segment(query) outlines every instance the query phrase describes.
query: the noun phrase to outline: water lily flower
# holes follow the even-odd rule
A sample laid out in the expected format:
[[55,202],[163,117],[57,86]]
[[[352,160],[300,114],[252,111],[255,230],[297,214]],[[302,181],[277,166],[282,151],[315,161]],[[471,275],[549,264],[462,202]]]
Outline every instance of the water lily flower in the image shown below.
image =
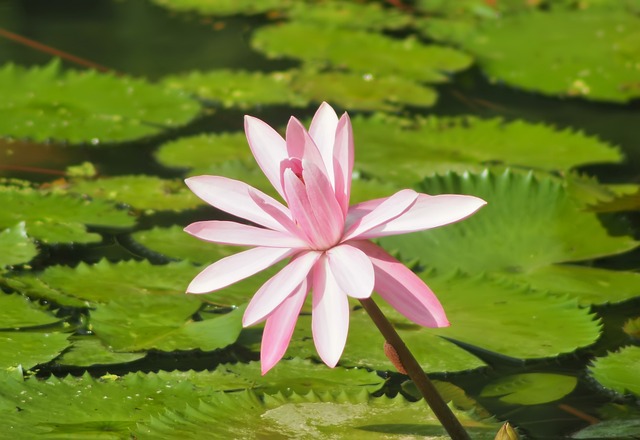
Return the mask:
[[249,145],[258,165],[287,205],[240,181],[218,176],[200,176],[188,178],[185,182],[197,196],[218,209],[249,221],[252,225],[228,221],[200,221],[187,226],[184,231],[204,240],[222,244],[254,247],[214,262],[198,274],[188,286],[187,293],[206,293],[221,289],[261,271],[287,258],[290,262],[258,290],[248,305],[243,317],[244,327],[266,320],[261,347],[261,364],[263,375],[282,358],[290,342],[296,321],[307,295],[312,291],[312,329],[314,342],[320,358],[330,367],[336,366],[345,346],[349,323],[349,296],[357,299],[368,298],[374,290],[388,303],[413,322],[426,327],[440,327],[449,325],[441,304],[426,284],[410,270],[369,239],[429,229],[462,220],[476,211],[486,203],[477,197],[462,195],[425,195],[407,188],[391,196],[349,206],[354,157],[354,147],[351,121],[346,113],[339,118],[329,104],[323,103],[317,111],[308,130],[294,116],[289,120],[285,140],[265,122],[250,116],[245,116],[245,130]]

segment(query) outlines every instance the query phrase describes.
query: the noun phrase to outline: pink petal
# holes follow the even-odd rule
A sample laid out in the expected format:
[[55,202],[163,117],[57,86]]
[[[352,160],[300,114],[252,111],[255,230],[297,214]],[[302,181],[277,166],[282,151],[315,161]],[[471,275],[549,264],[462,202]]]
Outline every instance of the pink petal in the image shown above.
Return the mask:
[[307,248],[307,242],[291,234],[228,221],[200,221],[188,225],[184,230],[188,233],[203,240],[224,244],[244,246],[254,246],[284,248]]
[[256,323],[262,320],[270,314],[298,287],[307,276],[316,262],[320,257],[320,252],[307,252],[299,255],[295,258],[279,272],[265,283],[255,294],[246,309],[243,318],[243,326],[247,327]]
[[257,247],[221,259],[210,265],[202,271],[192,280],[187,289],[187,293],[205,293],[215,291],[239,281],[265,269],[290,256],[295,252],[295,250],[284,248],[275,248]]
[[262,337],[261,352],[261,371],[264,376],[284,355],[291,339],[297,319],[307,294],[308,290],[308,284],[306,278],[294,291],[289,297],[285,299],[279,307],[267,318]]
[[284,198],[284,193],[281,182],[280,167],[281,162],[289,157],[287,150],[285,140],[274,129],[264,122],[259,119],[249,116],[245,116],[245,131],[249,145],[258,165],[279,194]]
[[471,215],[485,205],[485,201],[477,197],[465,195],[440,195],[432,196],[421,193],[414,204],[401,215],[390,221],[359,235],[358,238],[372,238],[418,231],[438,227],[459,221]]
[[320,358],[330,367],[335,367],[345,347],[349,323],[349,304],[346,294],[341,290],[329,269],[327,259],[324,255],[314,268],[313,277],[313,294],[312,329],[314,342]]
[[313,163],[304,162],[302,179],[294,174],[290,168],[284,171],[284,183],[287,200],[293,217],[313,245],[314,249],[326,249],[337,243],[342,234],[344,222],[340,208],[335,199],[334,194],[326,177]]
[[307,131],[298,119],[291,117],[287,126],[286,137],[287,150],[291,158],[299,158],[300,160],[313,163],[326,175],[326,168],[319,150],[314,141]]
[[281,215],[290,219],[291,215],[290,210],[269,196],[241,181],[218,176],[204,176],[189,177],[185,182],[190,189],[200,198],[214,207],[238,217],[243,218],[271,229],[287,232],[287,229],[271,215],[267,214],[256,202],[256,198],[271,206],[274,210],[279,211]]
[[310,126],[309,133],[319,150],[325,165],[327,171],[327,175],[331,183],[335,188],[334,167],[334,147],[336,135],[336,131],[338,124],[338,118],[335,112],[331,106],[324,101],[316,112]]
[[333,153],[333,162],[336,198],[340,205],[345,216],[349,207],[350,193],[352,178],[354,159],[354,145],[352,127],[348,114],[344,113],[340,119],[336,129]]
[[363,234],[371,230],[391,221],[405,212],[415,202],[418,197],[418,193],[410,189],[406,189],[398,192],[384,200],[372,210],[363,216],[350,227],[344,238],[346,240],[353,238],[361,238]]
[[396,310],[412,321],[420,325],[428,327],[445,327],[449,325],[443,308],[436,296],[420,278],[400,262],[391,256],[380,247],[368,241],[351,242],[367,254],[373,264],[375,273],[375,291]]
[[366,254],[359,249],[348,244],[343,244],[330,249],[327,253],[329,267],[341,290],[351,297],[358,298],[366,298],[370,297],[373,290],[375,277],[372,263]]

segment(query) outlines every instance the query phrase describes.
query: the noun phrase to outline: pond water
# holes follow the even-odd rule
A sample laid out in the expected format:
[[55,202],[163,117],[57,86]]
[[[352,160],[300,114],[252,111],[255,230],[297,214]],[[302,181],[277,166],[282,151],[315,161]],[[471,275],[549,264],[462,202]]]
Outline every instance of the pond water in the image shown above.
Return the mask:
[[[397,153],[383,153],[377,160],[374,153],[362,152],[362,193],[375,195],[426,178],[424,184],[428,193],[429,183],[439,188],[473,188],[471,184],[432,176],[447,170],[460,171],[462,164],[481,177],[480,170],[490,166],[495,193],[488,193],[491,204],[513,203],[493,222],[498,233],[485,224],[460,234],[486,233],[489,239],[476,241],[451,239],[461,245],[452,252],[441,242],[450,236],[436,236],[416,246],[424,246],[420,251],[403,241],[383,241],[382,244],[416,270],[424,269],[425,279],[439,295],[450,285],[453,292],[478,288],[478,296],[487,291],[487,301],[462,294],[461,299],[450,299],[452,317],[474,322],[456,333],[437,333],[448,347],[429,352],[429,347],[418,350],[417,356],[451,356],[454,360],[425,360],[425,367],[436,380],[453,383],[474,400],[477,413],[510,421],[526,438],[569,438],[576,431],[604,420],[619,420],[622,425],[640,420],[638,403],[640,365],[631,363],[624,373],[632,377],[625,394],[615,379],[618,369],[603,384],[599,372],[592,371],[593,363],[629,345],[637,348],[640,335],[640,279],[634,278],[640,265],[640,252],[633,241],[639,237],[640,101],[608,102],[527,91],[505,80],[490,80],[480,54],[465,67],[443,69],[456,72],[444,83],[425,81],[438,92],[437,104],[422,106],[400,100],[384,117],[405,119],[389,130],[435,122],[428,117],[504,118],[495,132],[488,128],[475,134],[477,143],[471,147],[491,154],[463,150],[469,136],[445,133],[439,141],[459,149],[444,155],[438,147],[428,146],[436,157],[437,166],[424,165],[429,156],[399,147]],[[33,191],[83,194],[85,198],[111,203],[110,208],[66,223],[66,202],[34,214],[30,211],[37,202],[16,197],[6,202],[13,215],[0,216],[0,232],[24,222],[28,236],[36,240],[34,254],[25,260],[2,260],[1,287],[10,295],[24,295],[32,300],[37,313],[47,313],[50,319],[16,320],[10,327],[37,334],[63,335],[49,354],[19,349],[13,357],[0,357],[1,368],[32,368],[39,380],[87,373],[95,378],[109,374],[123,376],[131,372],[205,371],[226,363],[248,364],[259,359],[260,329],[219,330],[227,342],[200,340],[185,332],[174,339],[166,334],[181,332],[189,322],[204,323],[205,327],[244,303],[239,298],[249,299],[266,277],[215,298],[213,293],[200,302],[188,296],[182,304],[176,299],[198,269],[229,252],[188,243],[182,249],[179,236],[168,231],[197,220],[223,218],[220,212],[191,201],[179,180],[199,169],[222,174],[228,171],[231,177],[243,177],[252,184],[263,185],[245,152],[232,154],[215,146],[233,140],[214,138],[208,155],[190,162],[169,159],[171,142],[201,134],[241,133],[244,113],[250,113],[275,127],[283,127],[291,114],[307,122],[321,100],[311,94],[289,100],[225,104],[225,97],[192,96],[193,91],[203,86],[183,85],[188,91],[176,96],[176,104],[199,106],[184,123],[145,122],[141,125],[161,128],[152,134],[102,140],[99,127],[85,142],[66,142],[64,135],[35,133],[16,137],[12,131],[0,133],[0,175],[3,188],[18,185],[9,179],[21,179],[33,183]],[[265,74],[302,68],[294,74],[293,87],[302,94],[306,90],[294,76],[327,71],[342,73],[358,67],[333,61],[333,64],[287,56],[270,58],[254,41],[256,31],[281,21],[296,22],[298,15],[288,15],[289,1],[264,14],[208,16],[197,11],[176,11],[142,0],[0,0],[0,28],[110,69],[120,75],[142,78],[176,92],[166,77],[194,71],[209,72],[218,68],[264,72]],[[590,146],[580,140],[541,135],[539,148],[514,159],[504,146],[494,157],[491,144],[519,146],[530,135],[506,128],[513,121],[547,125],[553,133],[580,131],[610,150],[613,145],[625,156],[624,161],[581,159]],[[36,406],[26,411],[33,415],[33,426],[77,434],[88,431],[87,438],[129,438],[136,426],[150,427],[150,432],[164,432],[147,419],[61,421],[59,426],[43,422]],[[404,377],[379,363],[349,351],[349,345],[360,333],[351,333],[342,365],[379,371],[378,377],[390,378],[374,395],[402,393],[411,400],[413,391]],[[34,44],[23,44],[6,37],[0,38],[0,61],[24,66],[49,66],[52,55]],[[383,107],[356,106],[353,109],[343,102],[364,103],[364,96],[348,97],[334,106],[355,118],[356,162],[363,148],[358,142],[361,127],[384,132],[368,118]],[[155,176],[173,182],[171,189],[137,185],[130,181],[103,189],[83,183],[131,175]],[[437,2],[410,2],[408,12],[398,2],[380,2],[389,18],[397,13],[437,18],[441,12],[424,12],[419,7]],[[298,386],[306,381],[312,384],[305,391],[322,389],[323,381],[331,381],[330,371],[308,370],[291,379]],[[286,356],[318,359],[310,344],[308,327],[293,335],[308,345],[294,343]],[[572,278],[527,278],[564,262],[576,270],[600,269],[600,272],[572,272]],[[410,25],[368,30],[391,40],[400,40],[415,33]],[[505,248],[504,254],[489,252],[468,263],[463,256],[459,266],[447,262],[481,247]],[[538,327],[518,324],[519,318],[507,314],[519,310],[530,321],[527,306],[540,313]],[[123,269],[117,262],[151,262],[155,266],[169,268],[164,274],[149,268]],[[566,144],[576,148],[568,153],[570,166],[553,166],[555,156]],[[501,312],[490,307],[500,303],[500,295],[491,292],[510,292],[511,312]],[[0,412],[16,406],[11,402],[13,388],[0,389]],[[492,272],[492,260],[510,259],[513,251],[513,269]],[[521,205],[552,206],[535,220]],[[640,430],[622,430],[605,438],[640,438]],[[548,295],[546,307],[543,301],[528,303],[516,295]],[[141,388],[190,380],[167,376]],[[101,348],[95,351],[81,351],[78,340],[96,342]],[[527,171],[533,170],[538,186],[535,183],[520,192]],[[93,165],[74,176],[68,167],[90,162]],[[221,390],[244,389],[247,381],[237,380]],[[441,262],[423,249],[440,250],[447,255]],[[117,401],[126,397],[106,389],[104,398]],[[395,177],[392,170],[397,159],[399,172],[410,170],[408,176]],[[504,164],[515,166],[512,177],[503,178]],[[82,69],[76,63],[62,60],[62,69]],[[640,56],[640,39],[627,39]],[[432,35],[421,35],[422,45],[436,42]],[[571,384],[566,392],[547,398],[555,390]],[[162,304],[154,306],[147,294],[157,295]],[[13,347],[0,338],[0,345],[7,353]],[[68,394],[49,394],[52,400],[68,398]],[[180,431],[168,422],[170,418],[162,419],[177,436]],[[538,241],[551,243],[548,248],[531,246]],[[42,341],[30,339],[25,345],[42,346]],[[72,114],[82,118],[91,105]],[[520,223],[530,234],[513,231]],[[200,391],[215,382],[193,385]],[[424,344],[441,347],[433,337]],[[477,323],[470,307],[479,307]],[[497,2],[474,2],[490,8]],[[98,100],[102,103],[109,92],[102,91]],[[477,123],[468,119],[460,125],[466,127]],[[467,310],[458,311],[457,304],[468,304]],[[345,378],[345,386],[354,386],[352,378]],[[18,416],[8,422],[21,427]],[[157,342],[144,333],[158,333]],[[521,393],[521,400],[503,398]],[[144,417],[154,417],[156,408],[144,414]],[[635,334],[628,323],[636,319]],[[0,246],[11,246],[0,236]],[[408,323],[407,334],[417,333]],[[637,9],[627,13],[638,19]],[[574,197],[565,206],[563,197]],[[352,332],[361,321],[352,321]],[[79,234],[99,233],[93,238]],[[206,402],[209,394],[197,395]],[[490,392],[491,387],[499,389],[497,395]],[[155,239],[150,231],[161,231]],[[480,194],[487,189],[478,183]]]

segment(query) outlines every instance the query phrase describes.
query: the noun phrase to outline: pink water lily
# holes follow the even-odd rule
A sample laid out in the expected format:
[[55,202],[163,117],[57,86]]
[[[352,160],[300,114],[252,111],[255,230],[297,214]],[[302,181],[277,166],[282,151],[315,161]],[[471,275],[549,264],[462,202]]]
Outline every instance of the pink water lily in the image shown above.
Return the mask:
[[195,277],[186,290],[190,293],[207,293],[226,287],[288,258],[290,262],[259,289],[247,307],[242,321],[245,327],[266,320],[261,347],[262,374],[266,373],[282,358],[290,342],[296,321],[308,293],[312,291],[312,328],[314,343],[321,359],[331,368],[336,365],[344,349],[348,332],[350,307],[347,297],[368,298],[374,290],[393,307],[413,322],[426,327],[440,327],[450,325],[441,304],[425,283],[410,270],[368,239],[429,229],[458,221],[472,214],[486,203],[480,198],[463,195],[425,195],[406,188],[391,196],[349,206],[354,154],[351,121],[345,112],[340,119],[328,103],[323,103],[314,116],[309,131],[295,118],[290,118],[286,131],[286,140],[262,120],[245,116],[245,130],[249,145],[259,166],[287,205],[240,181],[218,176],[198,176],[187,179],[186,183],[195,194],[218,209],[247,220],[255,225],[226,221],[201,221],[189,225],[185,231],[203,240],[224,244],[255,247],[214,262]]

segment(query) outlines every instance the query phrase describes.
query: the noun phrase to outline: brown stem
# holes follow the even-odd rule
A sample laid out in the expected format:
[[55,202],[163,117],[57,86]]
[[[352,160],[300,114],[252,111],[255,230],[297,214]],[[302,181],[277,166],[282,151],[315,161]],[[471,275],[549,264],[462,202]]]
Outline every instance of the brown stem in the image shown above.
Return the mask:
[[104,72],[112,72],[118,74],[114,70],[90,61],[60,50],[6,30],[0,27],[0,36],[9,39],[18,43],[32,48],[61,58],[76,64]]
[[405,369],[440,422],[453,440],[470,440],[470,437],[448,406],[444,401],[433,384],[428,378],[413,355],[406,346],[391,324],[376,304],[371,298],[359,300],[363,307],[380,331],[387,342],[394,347]]

